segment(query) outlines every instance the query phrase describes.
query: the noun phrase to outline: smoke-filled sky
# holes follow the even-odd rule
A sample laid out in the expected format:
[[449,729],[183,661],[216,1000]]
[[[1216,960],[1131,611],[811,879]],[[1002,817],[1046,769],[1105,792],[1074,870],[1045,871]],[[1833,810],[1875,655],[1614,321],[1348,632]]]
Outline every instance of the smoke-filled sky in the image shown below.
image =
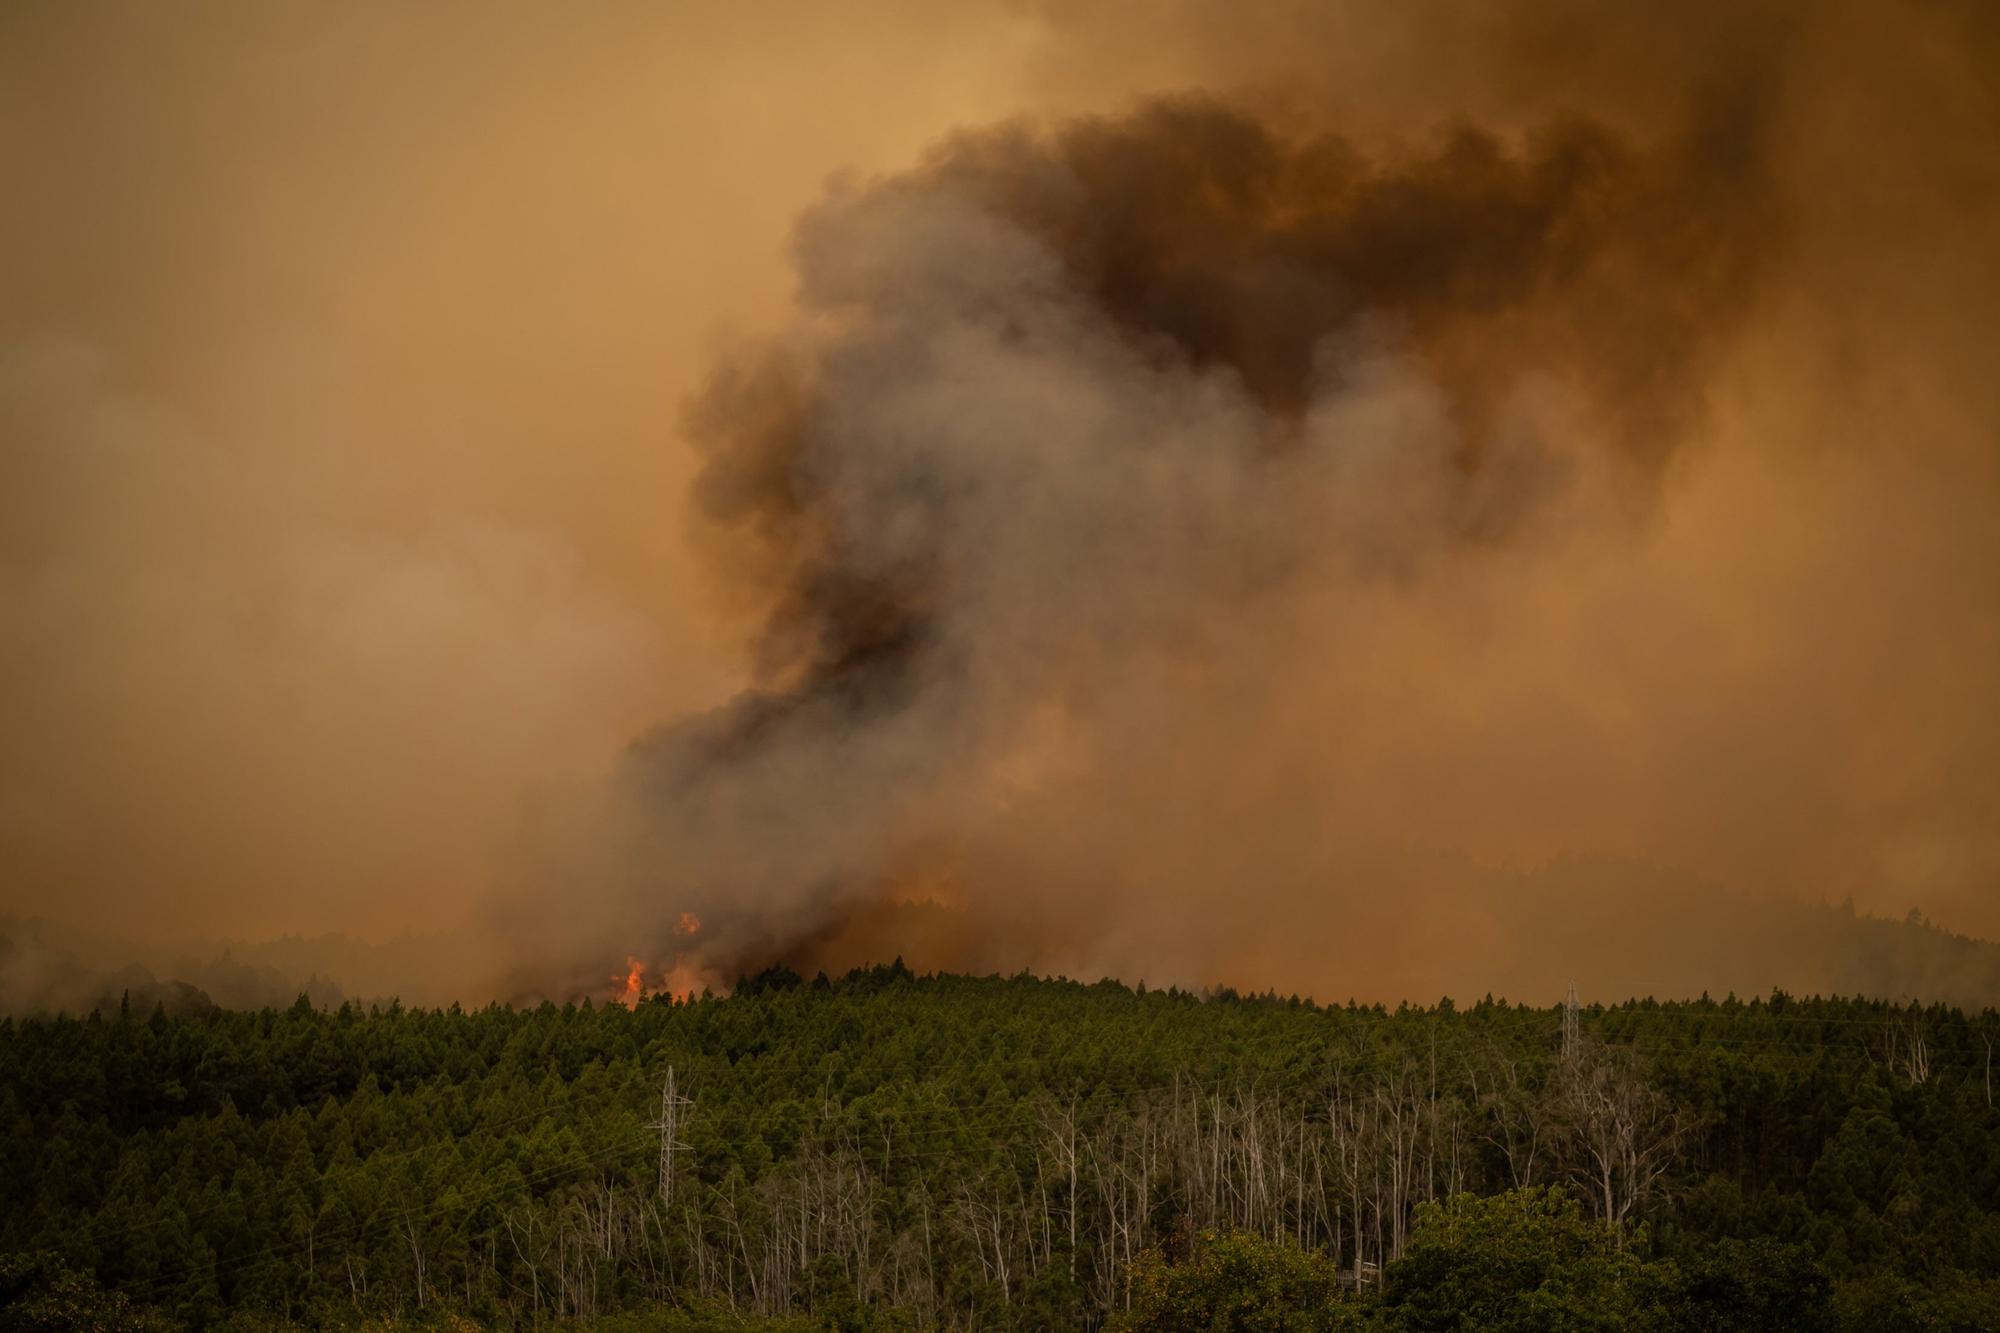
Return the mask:
[[[452,931],[468,997],[587,989],[633,957],[712,969],[910,949],[922,962],[1383,995],[1480,988],[1531,950],[1551,865],[1578,867],[1607,924],[1685,880],[1768,901],[1839,902],[2000,937],[2000,20],[1983,4],[898,4],[847,5],[10,5],[0,27],[0,738],[0,909],[147,939]],[[1580,948],[1641,949],[1611,923]]]

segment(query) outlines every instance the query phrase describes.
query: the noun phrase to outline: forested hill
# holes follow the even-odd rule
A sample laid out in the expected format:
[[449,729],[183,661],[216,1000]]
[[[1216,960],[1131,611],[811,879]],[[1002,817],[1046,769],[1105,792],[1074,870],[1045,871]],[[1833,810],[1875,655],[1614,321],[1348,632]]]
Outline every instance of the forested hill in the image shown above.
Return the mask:
[[1147,1317],[1144,1300],[1237,1242],[1318,1266],[1335,1307],[1381,1327],[1427,1327],[1406,1298],[1440,1242],[1438,1199],[1559,1185],[1631,1272],[1715,1310],[1779,1283],[1795,1327],[1988,1327],[2000,1296],[2000,1119],[1992,1100],[1996,1014],[1784,997],[1564,1009],[1498,1003],[1389,1010],[1018,978],[914,977],[898,964],[828,981],[772,972],[722,998],[514,1010],[313,1009],[0,1021],[0,1327],[308,1323],[466,1318],[497,1327],[622,1318],[684,1328],[730,1311],[848,1327],[1084,1328]]

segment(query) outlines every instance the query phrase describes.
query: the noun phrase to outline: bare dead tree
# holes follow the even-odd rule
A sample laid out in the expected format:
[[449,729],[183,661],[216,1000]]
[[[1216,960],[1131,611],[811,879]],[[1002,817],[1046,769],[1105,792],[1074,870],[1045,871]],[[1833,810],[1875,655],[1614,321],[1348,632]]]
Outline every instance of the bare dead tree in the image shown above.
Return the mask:
[[1569,1173],[1585,1190],[1599,1216],[1622,1234],[1627,1220],[1656,1192],[1677,1154],[1686,1132],[1686,1119],[1670,1098],[1647,1085],[1628,1059],[1600,1047],[1585,1046],[1558,1079],[1558,1103],[1563,1114]]
[[1520,1060],[1491,1044],[1468,1069],[1474,1100],[1485,1114],[1485,1140],[1500,1149],[1508,1168],[1510,1184],[1519,1189],[1538,1183],[1554,1130],[1554,1116],[1543,1088],[1531,1084]]
[[1913,1005],[1908,1015],[1891,1021],[1887,1028],[1887,1062],[1890,1068],[1903,1075],[1913,1086],[1928,1082],[1931,1071],[1931,1057],[1922,1013]]

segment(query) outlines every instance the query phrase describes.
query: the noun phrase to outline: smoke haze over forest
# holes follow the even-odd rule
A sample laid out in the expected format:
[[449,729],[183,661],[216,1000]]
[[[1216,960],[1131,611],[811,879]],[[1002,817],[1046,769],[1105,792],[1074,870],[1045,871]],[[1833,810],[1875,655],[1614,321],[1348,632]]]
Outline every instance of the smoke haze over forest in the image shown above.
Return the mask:
[[1995,999],[2000,931],[2000,20],[1980,4],[1371,5],[868,4],[770,23],[724,7],[303,9],[16,6],[0,20],[0,162],[27,187],[0,223],[0,913],[12,913],[0,1003],[85,1005],[128,962],[191,980],[222,938],[405,941],[264,953],[217,985],[296,985],[336,954],[351,996],[396,989],[381,963],[426,944],[427,999],[606,995],[629,962],[656,984],[719,983],[772,962],[1045,971],[1387,1000],[1583,984],[1595,994],[1783,986]]

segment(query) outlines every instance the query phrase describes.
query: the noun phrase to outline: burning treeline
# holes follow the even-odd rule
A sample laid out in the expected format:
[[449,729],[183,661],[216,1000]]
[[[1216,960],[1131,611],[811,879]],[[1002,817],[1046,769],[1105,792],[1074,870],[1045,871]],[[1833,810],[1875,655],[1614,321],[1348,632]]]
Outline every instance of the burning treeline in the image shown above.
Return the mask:
[[[1802,13],[1658,107],[1580,105],[1481,125],[1446,115],[1397,139],[1347,137],[1320,112],[1189,94],[1118,115],[961,132],[904,175],[838,184],[797,230],[798,322],[723,364],[689,418],[705,459],[696,505],[731,607],[751,622],[758,686],[721,710],[660,728],[627,757],[618,865],[571,899],[570,947],[589,976],[623,956],[720,980],[778,959],[809,966],[907,950],[924,963],[1259,981],[1338,994],[1442,989],[1537,975],[1509,879],[1565,855],[1685,869],[1755,893],[1833,898],[1858,891],[1976,904],[1994,876],[1995,710],[1978,681],[2000,663],[1994,638],[1992,393],[1963,375],[1967,331],[1919,250],[1940,250],[1968,291],[1992,291],[1993,148],[1954,137],[1951,181],[1925,176],[1950,93],[1838,146],[1813,134],[1828,48]],[[1899,236],[1860,201],[1868,180],[1903,183],[1913,229]],[[1642,894],[1609,868],[1587,893]],[[697,942],[672,926],[687,911],[706,924]]]
[[617,999],[628,1008],[634,1008],[648,996],[663,995],[676,999],[686,999],[701,987],[704,978],[688,957],[701,926],[699,919],[692,913],[683,912],[676,924],[675,933],[680,939],[680,946],[670,962],[650,968],[644,960],[636,955],[628,956],[624,973],[611,979],[618,985]]

